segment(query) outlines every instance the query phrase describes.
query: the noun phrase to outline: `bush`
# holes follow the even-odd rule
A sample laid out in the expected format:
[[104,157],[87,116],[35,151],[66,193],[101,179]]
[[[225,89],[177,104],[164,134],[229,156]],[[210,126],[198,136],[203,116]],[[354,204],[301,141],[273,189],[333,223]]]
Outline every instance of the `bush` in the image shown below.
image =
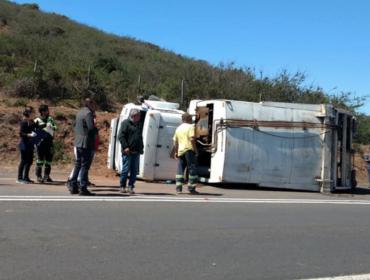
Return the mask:
[[7,99],[3,99],[2,102],[6,107],[11,107],[12,105],[11,101]]
[[36,93],[35,89],[35,85],[32,80],[33,79],[25,78],[21,78],[14,81],[11,88],[5,91],[6,94],[12,97],[25,97],[32,98],[35,94]]
[[72,120],[75,120],[76,118],[76,114],[71,113],[67,116]]
[[54,153],[53,160],[56,162],[66,160],[67,158],[66,154],[64,153],[65,145],[60,139],[56,139],[54,142]]
[[26,107],[28,103],[29,102],[25,99],[23,98],[19,98],[15,100],[13,104],[13,106],[18,107]]
[[55,120],[61,121],[65,121],[67,120],[66,116],[62,113],[60,112],[56,112],[55,116]]
[[70,117],[72,127],[74,127],[76,124],[76,114],[70,113],[69,115],[69,119]]
[[13,113],[7,118],[7,119],[8,124],[15,125],[13,124],[18,124],[21,122],[21,118],[20,115]]
[[26,3],[28,4],[23,4],[22,6],[29,9],[34,10],[39,10],[39,5],[35,3],[28,3],[30,4]]

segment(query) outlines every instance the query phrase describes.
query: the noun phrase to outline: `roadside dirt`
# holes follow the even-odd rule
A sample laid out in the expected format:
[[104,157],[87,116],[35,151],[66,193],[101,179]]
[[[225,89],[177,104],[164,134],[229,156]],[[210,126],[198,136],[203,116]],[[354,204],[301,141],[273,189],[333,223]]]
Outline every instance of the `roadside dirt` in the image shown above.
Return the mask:
[[[1,155],[0,168],[3,170],[15,170],[19,164],[20,158],[20,153],[18,149],[18,145],[20,140],[19,135],[19,125],[22,115],[23,106],[14,107],[17,99],[8,98],[0,95],[0,157]],[[52,169],[60,171],[67,171],[72,170],[75,158],[74,151],[74,125],[75,117],[80,109],[61,106],[49,106],[51,115],[59,127],[55,137],[54,143],[57,149],[57,160],[53,162]],[[99,149],[95,155],[93,164],[90,171],[105,177],[115,177],[115,173],[107,170],[107,154],[109,142],[110,126],[111,119],[116,118],[119,113],[110,113],[101,111],[97,111],[97,118],[98,126],[103,127],[99,132],[100,142]],[[26,104],[37,109],[42,102],[30,101]],[[122,105],[117,105],[117,107],[122,107]]]

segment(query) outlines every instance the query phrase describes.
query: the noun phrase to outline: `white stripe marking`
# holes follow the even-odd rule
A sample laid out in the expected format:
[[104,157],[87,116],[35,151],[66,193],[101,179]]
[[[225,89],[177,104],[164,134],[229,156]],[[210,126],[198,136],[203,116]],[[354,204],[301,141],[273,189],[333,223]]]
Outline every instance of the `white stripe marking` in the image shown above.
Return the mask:
[[370,205],[370,200],[325,200],[303,199],[249,199],[227,198],[215,198],[193,197],[155,197],[143,195],[141,196],[129,196],[115,197],[103,196],[87,197],[73,196],[75,197],[67,196],[0,196],[0,201],[64,201],[75,202],[80,201],[109,202],[124,202],[122,201],[131,202],[191,202],[226,203],[253,203],[276,204],[325,204],[348,205]]
[[359,275],[354,275],[342,276],[334,277],[318,278],[302,279],[305,280],[369,280],[370,278],[370,274],[363,274]]

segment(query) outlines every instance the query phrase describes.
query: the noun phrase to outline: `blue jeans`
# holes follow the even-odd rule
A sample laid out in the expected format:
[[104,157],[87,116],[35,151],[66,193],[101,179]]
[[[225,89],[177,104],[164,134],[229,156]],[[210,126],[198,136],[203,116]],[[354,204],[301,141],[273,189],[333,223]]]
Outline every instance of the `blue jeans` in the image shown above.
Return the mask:
[[122,188],[126,188],[126,184],[128,176],[129,171],[130,173],[128,189],[132,189],[136,186],[134,186],[136,179],[138,168],[140,156],[140,154],[133,154],[127,155],[124,153],[122,153],[122,169],[120,179],[120,187]]
[[77,148],[76,153],[76,161],[75,166],[71,180],[73,181],[77,181],[78,176],[81,171],[81,179],[80,184],[82,192],[87,190],[88,176],[88,172],[90,167],[91,161],[91,156],[92,154],[91,149],[79,148]]

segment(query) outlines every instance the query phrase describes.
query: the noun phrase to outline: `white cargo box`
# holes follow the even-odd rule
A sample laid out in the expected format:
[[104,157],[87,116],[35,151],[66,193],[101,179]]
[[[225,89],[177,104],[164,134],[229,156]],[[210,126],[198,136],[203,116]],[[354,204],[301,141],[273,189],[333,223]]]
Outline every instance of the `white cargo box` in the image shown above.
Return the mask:
[[211,100],[207,101],[192,101],[189,108],[189,113],[196,115],[195,128],[200,153],[198,161],[202,181],[213,183],[239,183],[256,184],[261,187],[282,188],[317,191],[331,191],[335,189],[348,189],[355,185],[355,174],[351,167],[352,139],[354,124],[354,118],[350,113],[335,108],[331,105],[321,105],[299,104],[268,102],[258,103],[224,100]]

